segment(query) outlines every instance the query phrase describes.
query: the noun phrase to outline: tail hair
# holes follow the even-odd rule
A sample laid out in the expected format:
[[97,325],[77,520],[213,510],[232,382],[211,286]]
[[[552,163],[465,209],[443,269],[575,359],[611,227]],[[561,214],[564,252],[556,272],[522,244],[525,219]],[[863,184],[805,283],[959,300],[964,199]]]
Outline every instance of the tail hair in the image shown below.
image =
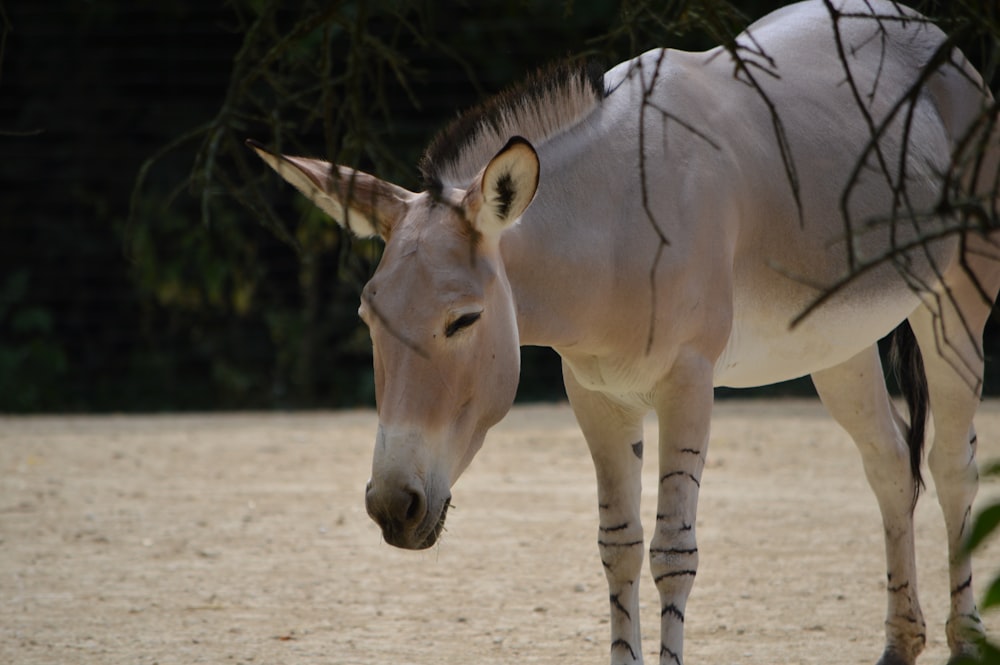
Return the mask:
[[920,492],[924,485],[921,468],[929,407],[929,398],[927,382],[922,355],[915,336],[909,322],[905,320],[896,328],[892,336],[889,353],[889,364],[907,405],[909,413],[909,427],[906,435],[906,439],[910,454],[910,466],[914,489],[914,508]]

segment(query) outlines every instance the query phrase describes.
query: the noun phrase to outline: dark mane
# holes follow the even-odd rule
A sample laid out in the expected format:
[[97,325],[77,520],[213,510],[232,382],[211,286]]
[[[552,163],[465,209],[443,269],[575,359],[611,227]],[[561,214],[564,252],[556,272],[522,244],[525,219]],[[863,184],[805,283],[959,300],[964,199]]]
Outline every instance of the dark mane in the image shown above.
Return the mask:
[[445,186],[464,188],[513,135],[519,135],[537,144],[574,125],[593,110],[606,96],[602,68],[592,63],[563,61],[538,71],[521,82],[462,114],[436,135],[424,153],[420,166],[425,186],[429,189],[440,189]]

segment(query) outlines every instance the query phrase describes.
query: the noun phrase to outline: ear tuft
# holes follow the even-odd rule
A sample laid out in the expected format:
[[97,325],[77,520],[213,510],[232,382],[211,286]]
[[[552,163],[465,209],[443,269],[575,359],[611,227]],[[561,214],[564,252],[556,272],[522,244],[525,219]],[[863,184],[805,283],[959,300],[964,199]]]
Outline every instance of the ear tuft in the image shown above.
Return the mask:
[[497,234],[510,226],[520,218],[533,199],[538,187],[540,166],[536,151],[526,139],[515,135],[489,163],[483,172],[479,187],[482,197],[474,218],[474,223],[478,231],[489,234]]

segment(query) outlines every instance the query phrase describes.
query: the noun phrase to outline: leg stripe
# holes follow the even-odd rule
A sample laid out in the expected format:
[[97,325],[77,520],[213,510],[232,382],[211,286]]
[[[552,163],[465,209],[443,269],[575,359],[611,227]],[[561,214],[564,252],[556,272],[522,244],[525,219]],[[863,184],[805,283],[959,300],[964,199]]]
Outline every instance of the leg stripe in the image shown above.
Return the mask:
[[949,625],[956,621],[963,619],[967,619],[972,621],[974,623],[981,626],[982,622],[978,614],[972,613],[974,614],[962,614],[956,615],[950,618],[946,621],[946,625]]
[[686,576],[690,576],[692,577],[696,576],[696,570],[681,570],[667,573],[659,575],[654,578],[654,583],[657,584],[663,580],[669,578]]
[[673,660],[677,665],[682,665],[679,655],[669,649],[666,645],[661,643],[660,657],[662,661],[663,656],[667,656]]
[[683,623],[684,621],[684,615],[674,604],[670,604],[662,608],[661,614],[661,618],[669,614],[677,619]]
[[970,588],[972,584],[972,579],[971,574],[969,577],[951,592],[951,596],[954,597],[960,594],[964,591]]
[[660,554],[673,555],[678,554],[689,555],[698,553],[698,548],[684,549],[673,548],[669,549],[655,548],[650,548],[650,554]]
[[631,621],[631,616],[627,609],[620,603],[619,598],[619,594],[611,594],[610,597],[610,601],[612,608],[616,609],[626,616],[626,618]]
[[692,481],[696,484],[696,486],[700,487],[700,483],[699,479],[692,474],[688,472],[679,470],[679,471],[670,472],[661,477],[660,482],[662,483],[668,479],[673,477],[680,476],[686,477]]
[[607,527],[600,526],[599,530],[606,533],[624,530],[629,527],[629,521],[615,526]]
[[611,643],[611,649],[612,653],[616,648],[623,648],[627,649],[632,659],[634,660],[636,659],[636,655],[631,645],[625,640],[620,638]]
[[[686,523],[682,522],[682,525],[676,530],[681,531],[689,531],[693,528],[691,524]],[[659,513],[655,516],[657,521],[665,521],[671,518],[671,516],[664,514]]]
[[[896,614],[894,618],[903,620],[908,623],[916,625],[918,624],[923,625],[923,621],[914,616],[909,614]],[[887,625],[891,625],[893,620],[887,619],[884,623]],[[919,636],[923,637],[922,632]]]
[[619,543],[615,543],[607,542],[602,540],[598,540],[598,545],[602,547],[628,547],[635,546],[643,544],[643,540]]
[[698,456],[702,455],[701,454],[701,450],[690,448],[684,448],[680,450],[681,453],[692,454]]

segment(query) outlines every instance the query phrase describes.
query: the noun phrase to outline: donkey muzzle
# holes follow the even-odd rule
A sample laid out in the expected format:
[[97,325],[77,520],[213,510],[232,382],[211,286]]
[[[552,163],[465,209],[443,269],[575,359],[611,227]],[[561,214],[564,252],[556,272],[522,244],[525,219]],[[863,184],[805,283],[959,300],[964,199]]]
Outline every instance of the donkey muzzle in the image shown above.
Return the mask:
[[385,541],[391,545],[405,549],[426,549],[436,542],[443,528],[450,501],[450,493],[440,496],[430,495],[426,489],[414,482],[402,483],[377,483],[370,479],[366,487],[365,500],[368,515],[380,526]]

